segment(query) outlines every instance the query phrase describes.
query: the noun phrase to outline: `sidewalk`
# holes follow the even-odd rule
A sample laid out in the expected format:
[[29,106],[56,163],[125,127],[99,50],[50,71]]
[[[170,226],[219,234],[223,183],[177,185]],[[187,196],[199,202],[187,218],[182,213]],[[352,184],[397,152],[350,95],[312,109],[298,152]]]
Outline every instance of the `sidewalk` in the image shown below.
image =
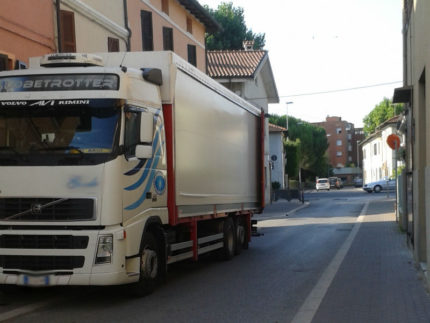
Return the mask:
[[266,206],[262,214],[254,214],[253,217],[254,220],[264,220],[274,218],[284,217],[290,215],[299,210],[308,206],[309,206],[309,202],[302,203],[302,202],[296,199],[292,199],[290,202],[284,199],[280,199],[272,202],[272,204]]
[[413,323],[422,322],[430,322],[430,298],[419,272],[415,268],[411,253],[406,244],[406,236],[399,231],[393,211],[393,201],[388,200],[375,200],[370,203],[359,229],[350,247],[313,318],[312,323],[327,322],[358,322],[388,322]]

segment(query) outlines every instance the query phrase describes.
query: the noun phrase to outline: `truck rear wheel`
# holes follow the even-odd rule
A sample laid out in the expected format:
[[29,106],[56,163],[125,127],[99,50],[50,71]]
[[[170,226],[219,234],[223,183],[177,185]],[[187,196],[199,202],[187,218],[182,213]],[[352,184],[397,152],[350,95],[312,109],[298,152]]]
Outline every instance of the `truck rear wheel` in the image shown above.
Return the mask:
[[137,296],[144,296],[149,294],[153,292],[156,286],[160,276],[160,268],[161,270],[160,261],[160,252],[159,245],[153,233],[151,232],[145,232],[141,243],[140,260],[140,275],[139,280],[134,286],[134,294]]
[[245,226],[244,228],[243,221],[240,219],[238,219],[236,227],[236,241],[235,254],[238,255],[242,252],[243,247],[245,243],[246,235]]
[[223,242],[223,247],[221,250],[221,254],[223,259],[225,260],[229,260],[233,258],[235,253],[236,238],[234,222],[231,218],[228,218],[224,220],[223,225],[223,235],[224,233]]

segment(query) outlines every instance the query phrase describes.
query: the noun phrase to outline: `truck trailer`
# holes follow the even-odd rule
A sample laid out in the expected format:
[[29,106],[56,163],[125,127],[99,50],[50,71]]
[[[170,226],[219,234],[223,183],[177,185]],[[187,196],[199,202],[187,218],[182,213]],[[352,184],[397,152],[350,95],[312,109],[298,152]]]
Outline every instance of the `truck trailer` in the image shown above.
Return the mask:
[[264,113],[171,52],[127,52],[94,54],[58,53],[30,59],[30,69],[0,72],[0,285],[48,286],[59,285],[130,285],[131,290],[139,295],[149,294],[166,275],[169,264],[186,259],[198,260],[201,254],[215,252],[227,260],[248,247],[251,237],[251,216],[264,208]]

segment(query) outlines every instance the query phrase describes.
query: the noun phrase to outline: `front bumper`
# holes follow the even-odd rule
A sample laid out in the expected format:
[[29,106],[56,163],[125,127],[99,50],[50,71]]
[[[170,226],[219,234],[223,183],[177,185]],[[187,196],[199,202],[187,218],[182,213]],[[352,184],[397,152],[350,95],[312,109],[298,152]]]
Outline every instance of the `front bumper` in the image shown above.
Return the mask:
[[[132,283],[138,281],[138,262],[134,259],[127,260],[125,235],[121,226],[114,226],[100,230],[52,230],[48,232],[44,230],[0,230],[1,240],[10,239],[8,244],[2,243],[0,250],[0,284],[12,284],[30,286],[86,285],[115,285]],[[106,264],[95,264],[98,240],[100,235],[113,235],[113,250],[111,262]],[[50,248],[46,243],[42,244],[44,248],[38,248],[39,244],[35,243],[32,247],[18,241],[26,241],[30,238],[40,241],[68,240],[63,238],[65,237],[74,241],[73,237],[88,237],[88,243],[76,246],[75,242],[61,245],[57,243]]]

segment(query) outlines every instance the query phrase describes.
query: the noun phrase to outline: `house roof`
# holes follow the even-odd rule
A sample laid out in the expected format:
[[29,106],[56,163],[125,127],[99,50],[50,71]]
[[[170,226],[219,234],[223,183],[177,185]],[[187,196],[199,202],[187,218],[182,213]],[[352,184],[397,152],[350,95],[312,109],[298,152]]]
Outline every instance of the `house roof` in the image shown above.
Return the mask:
[[242,50],[223,50],[219,51],[207,51],[207,67],[208,75],[213,78],[254,78],[259,66],[261,65],[265,57],[267,57],[267,51],[263,50],[252,50],[248,51]]
[[397,115],[385,121],[380,125],[376,128],[379,129],[381,129],[388,125],[392,124],[396,124],[397,122],[401,120],[402,116],[401,115]]
[[286,128],[273,124],[269,123],[269,132],[283,132],[287,130]]
[[222,30],[222,28],[218,23],[209,13],[205,8],[201,6],[199,2],[195,0],[178,0],[179,3],[183,6],[193,15],[198,19],[204,24],[206,28],[206,32],[210,33],[214,33],[220,30]]
[[366,143],[377,137],[381,135],[382,131],[383,130],[389,126],[395,124],[397,124],[397,122],[401,121],[402,117],[402,115],[397,115],[385,121],[376,128],[376,131],[360,142],[361,147],[362,146]]

